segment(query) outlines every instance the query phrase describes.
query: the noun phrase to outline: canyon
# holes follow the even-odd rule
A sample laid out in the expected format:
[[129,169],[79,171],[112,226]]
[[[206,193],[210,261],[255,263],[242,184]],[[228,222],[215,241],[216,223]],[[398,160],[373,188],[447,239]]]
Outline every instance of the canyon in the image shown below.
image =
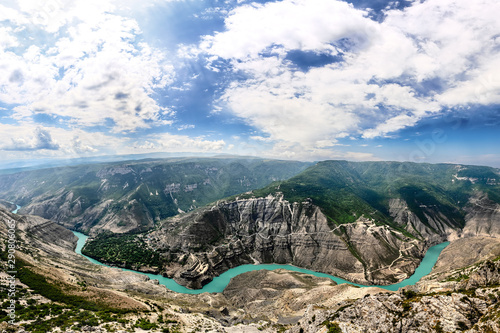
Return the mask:
[[[146,196],[129,198],[142,208],[145,215],[133,215],[134,227],[118,229],[121,213],[115,212],[116,220],[108,225],[106,202],[124,206],[126,196],[111,196],[112,189],[123,188],[128,180],[116,177],[113,187],[91,185],[83,191],[73,175],[59,178],[61,183],[49,182],[58,173],[53,170],[42,174],[5,175],[10,183],[2,182],[3,205],[0,209],[0,237],[6,239],[8,222],[14,220],[17,224],[20,302],[31,305],[34,311],[50,306],[52,312],[62,306],[69,315],[53,314],[37,321],[23,317],[17,330],[31,332],[36,325],[46,325],[49,332],[67,322],[66,330],[95,331],[132,330],[148,327],[151,331],[189,332],[196,330],[215,332],[326,332],[337,329],[346,332],[386,332],[457,331],[498,331],[500,232],[499,170],[493,168],[458,165],[438,165],[386,162],[357,163],[341,161],[323,161],[282,180],[267,179],[268,185],[216,199],[212,202],[169,216],[152,218],[154,190]],[[412,274],[429,247],[450,240],[450,245],[444,249],[431,273],[415,285],[391,292],[377,287],[362,288],[287,270],[249,272],[234,277],[223,292],[188,295],[173,292],[140,274],[115,268],[95,265],[74,252],[77,239],[66,227],[86,232],[91,237],[82,252],[105,263],[146,272],[161,273],[190,288],[199,288],[225,271],[242,264],[269,263],[290,264],[339,276],[349,281],[369,285],[386,285],[400,281]],[[172,194],[201,195],[202,185],[169,188]],[[125,166],[104,167],[107,177],[133,176]],[[86,166],[94,178],[104,165]],[[103,217],[81,224],[81,217],[95,214]],[[8,213],[14,206],[10,202],[25,204],[17,214]],[[99,193],[87,206],[78,204],[92,198],[92,189]],[[53,215],[58,205],[65,214]],[[108,318],[100,308],[116,314]],[[42,216],[56,216],[55,222]],[[2,256],[7,252],[2,244]]]

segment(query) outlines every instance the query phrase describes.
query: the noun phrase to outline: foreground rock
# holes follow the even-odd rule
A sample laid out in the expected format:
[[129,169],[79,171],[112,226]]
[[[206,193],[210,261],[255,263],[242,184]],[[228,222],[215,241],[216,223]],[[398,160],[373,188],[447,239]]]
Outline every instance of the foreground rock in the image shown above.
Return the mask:
[[245,273],[233,278],[223,293],[231,306],[243,310],[247,316],[255,320],[264,320],[284,324],[295,324],[310,304],[314,304],[318,306],[330,307],[347,298],[359,298],[369,294],[374,294],[388,291],[378,288],[360,288],[347,284],[338,285],[328,278],[321,278],[306,274],[279,269],[272,271],[262,270]]
[[[403,333],[424,332],[455,332],[467,330],[471,332],[498,332],[500,328],[495,317],[499,314],[497,305],[498,299],[498,293],[492,289],[493,293],[491,297],[472,296],[461,293],[452,293],[440,295],[407,297],[400,294],[381,294],[368,296],[354,301],[340,303],[339,309],[327,310],[316,310],[311,306],[304,317],[300,320],[299,324],[289,330],[289,332],[327,332],[327,327],[332,326],[340,328],[342,332],[399,332]],[[484,295],[484,289],[477,292]]]

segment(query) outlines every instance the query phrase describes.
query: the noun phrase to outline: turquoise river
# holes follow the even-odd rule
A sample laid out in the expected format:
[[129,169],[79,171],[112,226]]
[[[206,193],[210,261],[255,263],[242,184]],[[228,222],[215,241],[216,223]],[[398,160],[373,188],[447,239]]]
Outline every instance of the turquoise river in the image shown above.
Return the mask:
[[[219,276],[214,278],[211,282],[207,284],[201,289],[193,290],[180,285],[172,279],[158,275],[139,272],[126,269],[121,270],[133,272],[145,275],[152,279],[158,279],[160,284],[164,285],[169,289],[176,292],[188,294],[198,294],[206,292],[213,293],[222,292],[233,277],[246,272],[258,270],[268,270],[283,269],[310,274],[315,276],[328,278],[334,281],[338,284],[347,283],[360,287],[379,287],[388,290],[395,291],[402,287],[409,285],[413,285],[419,281],[422,277],[430,273],[441,252],[450,242],[445,242],[440,244],[430,247],[422,261],[412,276],[396,284],[385,286],[368,286],[352,283],[343,279],[334,276],[305,269],[289,265],[271,264],[243,265],[230,269]],[[95,264],[110,267],[82,254],[81,251],[88,237],[81,233],[72,231],[78,238],[78,243],[75,251]]]

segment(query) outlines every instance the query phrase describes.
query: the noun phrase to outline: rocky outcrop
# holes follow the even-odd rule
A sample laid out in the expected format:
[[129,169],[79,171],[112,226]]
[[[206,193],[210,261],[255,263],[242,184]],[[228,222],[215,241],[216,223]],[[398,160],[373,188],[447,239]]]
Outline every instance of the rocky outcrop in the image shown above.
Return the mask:
[[16,233],[16,244],[19,250],[27,247],[34,248],[38,251],[42,251],[51,256],[58,257],[62,256],[60,249],[64,249],[72,252],[76,246],[77,238],[72,232],[65,228],[52,222],[37,216],[23,216],[10,213],[0,208],[0,233],[2,237],[7,237],[8,229],[13,226]]
[[[488,330],[483,330],[488,326],[491,332],[496,332],[500,328],[494,320],[487,321],[488,314],[496,313],[495,305],[498,301],[496,296],[488,298],[470,296],[460,293],[451,293],[447,295],[438,295],[407,298],[400,294],[385,294],[371,295],[354,301],[345,301],[339,304],[336,309],[328,310],[316,310],[311,305],[302,320],[288,332],[293,333],[326,331],[328,326],[335,326],[343,332],[361,333],[366,332],[399,332],[403,333],[424,332],[454,332],[467,330],[472,328],[471,332],[483,332]],[[487,319],[480,322],[481,317]]]
[[[453,218],[437,210],[439,206],[421,205],[420,216],[401,198],[389,200],[389,213],[393,220],[392,224],[383,224],[373,219],[361,216],[353,223],[334,225],[323,212],[309,200],[299,203],[286,201],[280,193],[266,197],[240,199],[226,201],[166,220],[156,230],[141,236],[151,250],[159,253],[168,259],[161,272],[173,278],[179,283],[192,288],[198,288],[226,270],[242,264],[261,263],[271,263],[290,264],[334,275],[357,283],[382,285],[396,283],[410,276],[418,265],[429,247],[444,241],[472,237],[483,233],[468,225],[478,225],[477,221],[488,221],[493,227],[497,217],[479,203],[493,204],[484,196],[481,200],[473,198],[467,206],[468,213],[465,219],[467,232],[463,232]],[[476,253],[480,256],[480,247],[472,247],[465,242],[471,262],[477,259]],[[496,233],[492,227],[486,232]],[[478,245],[489,244],[489,239]]]
[[375,294],[386,291],[379,288],[358,288],[348,284],[342,284],[338,285],[330,279],[317,277],[302,273],[278,269],[273,271],[262,270],[244,273],[233,278],[222,294],[232,307],[244,311],[244,316],[248,318],[267,320],[284,324],[296,324],[311,303],[318,307],[330,307],[348,298],[361,298],[369,294]]
[[469,200],[469,204],[465,209],[467,213],[466,218],[467,222],[463,230],[463,234],[466,236],[487,235],[489,236],[494,235],[500,235],[500,204],[497,203],[489,199],[485,193],[480,192]]
[[[423,278],[422,282],[434,280],[441,281],[446,280],[454,276],[464,275],[463,270],[464,267],[473,267],[476,263],[494,259],[500,256],[500,239],[495,237],[481,236],[457,239],[451,242],[441,253],[430,275]],[[425,292],[429,290],[424,288],[420,292]]]
[[16,209],[16,205],[8,201],[0,199],[0,209],[3,209],[7,211],[12,211]]
[[442,242],[443,238],[456,238],[460,231],[454,223],[446,216],[438,211],[433,210],[432,207],[420,207],[427,220],[424,224],[417,215],[412,211],[410,209],[405,201],[399,198],[394,198],[389,200],[389,209],[390,215],[394,218],[394,222],[412,234],[426,240],[430,243],[436,244]]
[[[378,225],[372,220],[361,217],[354,223],[331,227],[326,217],[319,208],[309,202],[291,203],[280,197],[269,196],[265,198],[246,199],[220,203],[214,206],[166,221],[161,228],[148,234],[148,242],[151,248],[177,253],[177,260],[187,262],[173,274],[178,282],[193,288],[198,288],[206,281],[232,267],[246,263],[273,263],[290,264],[323,272],[364,284],[387,284],[396,282],[408,277],[418,265],[426,250],[432,243],[410,237],[386,225]],[[435,237],[437,243],[447,236],[441,234],[441,238]],[[187,253],[182,257],[178,253]]]
[[476,268],[471,272],[469,278],[459,285],[468,290],[486,286],[495,286],[500,285],[500,261],[495,261],[488,260]]
[[[475,168],[447,165],[424,165],[409,163],[353,163],[342,161],[323,161],[294,178],[258,191],[263,197],[252,197],[253,193],[246,193],[245,198],[220,202],[180,216],[164,219],[172,214],[194,209],[196,202],[214,191],[222,193],[217,184],[247,184],[243,188],[248,188],[250,179],[241,164],[216,167],[198,161],[194,163],[126,163],[88,168],[85,174],[70,174],[71,186],[53,186],[58,189],[37,195],[22,211],[53,219],[57,222],[95,236],[104,230],[119,233],[144,230],[156,227],[155,231],[142,233],[136,236],[155,260],[153,265],[130,253],[119,259],[120,251],[112,251],[114,256],[105,262],[118,264],[131,263],[145,271],[158,268],[162,273],[175,278],[179,283],[196,289],[229,268],[248,263],[276,263],[291,264],[335,275],[362,284],[388,284],[398,282],[412,274],[428,247],[443,241],[479,235],[495,235],[498,231],[499,205],[486,197],[495,184],[491,182],[495,169],[479,168],[490,175],[484,181],[479,177],[472,188],[463,186],[464,193],[458,196],[456,192],[462,182],[468,182]],[[16,184],[23,182],[12,175],[8,180]],[[229,169],[233,175],[222,182]],[[458,201],[472,197],[467,205]],[[36,189],[39,180],[31,179]],[[0,190],[6,186],[12,191],[13,186],[0,185]],[[288,201],[283,198],[293,198],[296,202]],[[186,177],[188,168],[191,176]]]
[[165,292],[165,286],[154,288],[150,285],[145,283],[150,278],[138,274],[92,264],[84,257],[74,252],[78,238],[69,230],[57,224],[37,216],[19,215],[10,213],[0,208],[0,245],[4,251],[9,230],[15,224],[16,246],[16,260],[21,259],[36,269],[37,273],[46,276],[48,280],[53,281],[60,286],[64,285],[69,289],[77,292],[82,288],[76,283],[85,281],[88,286],[88,293],[83,295],[98,299],[102,296],[109,298],[105,301],[119,304],[123,300],[125,305],[137,304],[136,300],[124,300],[123,296],[102,289],[98,290],[93,287],[135,290],[143,293],[158,294]]
[[[34,199],[34,202],[20,210],[23,214],[40,216],[58,223],[68,228],[80,230],[91,234],[95,234],[102,230],[108,230],[117,233],[127,232],[133,230],[148,229],[152,227],[154,223],[152,217],[148,214],[137,200],[133,200],[118,204],[123,209],[113,209],[117,204],[111,199],[102,201],[86,208],[83,198],[77,196],[71,191],[66,191],[62,190],[51,196],[43,195]],[[100,228],[95,228],[97,224]]]

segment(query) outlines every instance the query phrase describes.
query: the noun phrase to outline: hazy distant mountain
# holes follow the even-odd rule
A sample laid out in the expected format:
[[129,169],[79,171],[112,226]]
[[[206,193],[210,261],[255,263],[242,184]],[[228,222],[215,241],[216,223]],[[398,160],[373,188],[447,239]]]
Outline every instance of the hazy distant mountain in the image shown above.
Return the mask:
[[0,197],[11,201],[23,206],[19,213],[38,215],[62,224],[70,228],[88,232],[92,229],[96,232],[104,230],[123,232],[134,230],[146,230],[152,227],[155,222],[185,211],[189,211],[219,199],[261,187],[274,181],[286,179],[305,169],[310,163],[235,157],[221,158],[184,158],[156,159],[100,164],[90,164],[37,170],[0,176]]
[[[179,158],[179,157],[186,158],[198,158],[202,157],[221,158],[228,157],[238,158],[238,156],[236,156],[196,153],[196,157],[193,157],[193,153],[151,153],[147,154],[137,154],[115,155],[104,155],[87,157],[58,159],[50,158],[44,158],[28,160],[17,160],[0,162],[0,174],[9,174],[34,170],[70,166],[75,166],[85,164],[106,163],[132,161],[146,159]],[[241,158],[252,158],[242,156]]]

